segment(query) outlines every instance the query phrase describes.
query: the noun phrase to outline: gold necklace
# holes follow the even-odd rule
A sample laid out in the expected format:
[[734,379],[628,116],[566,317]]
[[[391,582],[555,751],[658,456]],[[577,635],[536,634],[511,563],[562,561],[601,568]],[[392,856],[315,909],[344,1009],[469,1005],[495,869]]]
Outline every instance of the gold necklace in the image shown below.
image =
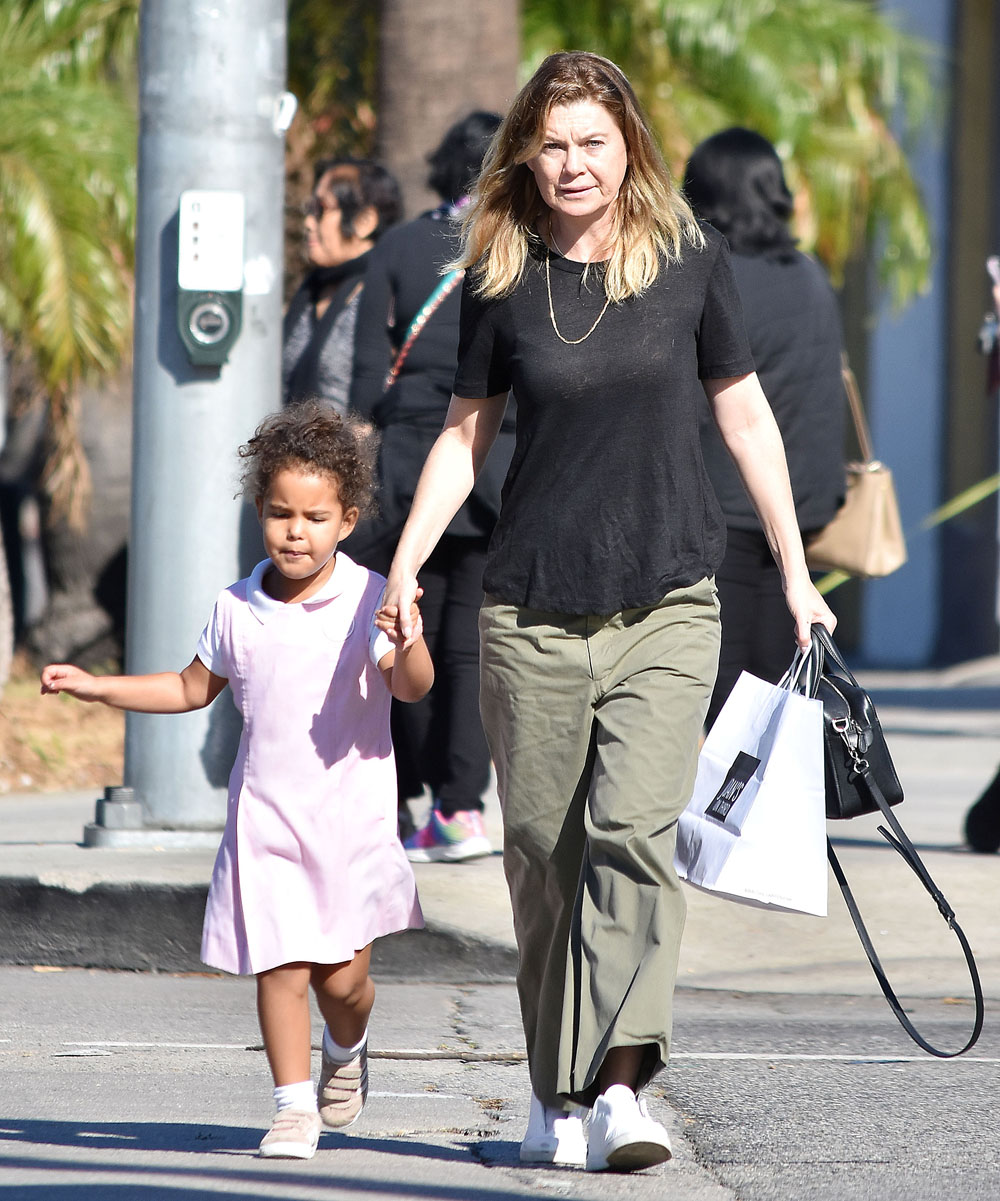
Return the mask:
[[[578,345],[587,339],[595,330],[605,314],[610,304],[610,297],[606,296],[604,305],[596,320],[587,332],[581,337],[575,340],[567,339],[560,331],[557,324],[554,310],[550,279],[550,250],[546,243],[545,273],[549,313],[552,327],[558,338],[566,345]],[[559,250],[552,231],[552,224],[550,215],[548,229],[549,239]]]

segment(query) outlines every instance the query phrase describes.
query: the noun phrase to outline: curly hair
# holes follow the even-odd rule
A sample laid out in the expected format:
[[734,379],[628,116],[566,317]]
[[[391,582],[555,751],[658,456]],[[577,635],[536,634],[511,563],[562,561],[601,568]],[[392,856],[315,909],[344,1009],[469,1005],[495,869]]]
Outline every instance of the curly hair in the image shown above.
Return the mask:
[[240,481],[244,492],[257,500],[265,497],[277,472],[288,469],[304,474],[325,475],[337,484],[339,501],[344,509],[355,508],[364,516],[373,507],[374,469],[377,440],[367,427],[356,421],[342,417],[328,405],[314,399],[288,406],[264,419],[248,442],[240,446],[238,453],[245,466]]

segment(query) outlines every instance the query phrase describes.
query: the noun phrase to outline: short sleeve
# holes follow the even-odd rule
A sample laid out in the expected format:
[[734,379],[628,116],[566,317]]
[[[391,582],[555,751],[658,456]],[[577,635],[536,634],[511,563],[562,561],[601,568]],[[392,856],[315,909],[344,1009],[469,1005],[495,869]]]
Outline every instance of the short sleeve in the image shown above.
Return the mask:
[[473,291],[474,272],[467,272],[462,288],[458,364],[453,393],[462,398],[476,400],[507,393],[512,385],[508,357],[503,351],[497,329],[497,319],[501,302],[476,296]]
[[199,639],[196,652],[197,656],[210,672],[222,678],[229,678],[229,667],[223,649],[222,625],[219,605],[217,601],[212,614]]
[[369,629],[369,657],[376,667],[384,656],[395,649],[395,645],[387,634],[376,625],[376,613],[373,611]]
[[728,242],[720,238],[717,244],[717,251],[708,282],[698,335],[698,374],[700,379],[721,379],[746,375],[754,371],[755,366],[744,324],[742,306],[731,264]]

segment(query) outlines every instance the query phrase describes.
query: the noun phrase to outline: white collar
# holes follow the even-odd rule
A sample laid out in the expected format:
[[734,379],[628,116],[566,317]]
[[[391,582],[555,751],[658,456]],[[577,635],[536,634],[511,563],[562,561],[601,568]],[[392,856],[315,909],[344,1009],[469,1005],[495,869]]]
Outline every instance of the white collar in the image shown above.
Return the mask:
[[[271,559],[267,558],[256,565],[247,581],[247,600],[250,610],[261,623],[285,608],[285,603],[272,597],[264,590],[263,581],[265,574],[273,565]],[[300,604],[312,606],[330,601],[342,595],[356,565],[344,552],[337,550],[334,570],[326,584],[316,593]]]

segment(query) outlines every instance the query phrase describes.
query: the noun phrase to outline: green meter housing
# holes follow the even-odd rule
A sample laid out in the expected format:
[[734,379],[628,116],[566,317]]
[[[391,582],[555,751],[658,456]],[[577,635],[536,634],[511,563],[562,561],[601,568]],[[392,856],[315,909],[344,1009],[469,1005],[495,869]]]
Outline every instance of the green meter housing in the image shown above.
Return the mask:
[[220,366],[226,362],[242,327],[245,205],[242,192],[190,190],[182,193],[179,201],[178,282],[178,332],[190,362],[197,366]]

